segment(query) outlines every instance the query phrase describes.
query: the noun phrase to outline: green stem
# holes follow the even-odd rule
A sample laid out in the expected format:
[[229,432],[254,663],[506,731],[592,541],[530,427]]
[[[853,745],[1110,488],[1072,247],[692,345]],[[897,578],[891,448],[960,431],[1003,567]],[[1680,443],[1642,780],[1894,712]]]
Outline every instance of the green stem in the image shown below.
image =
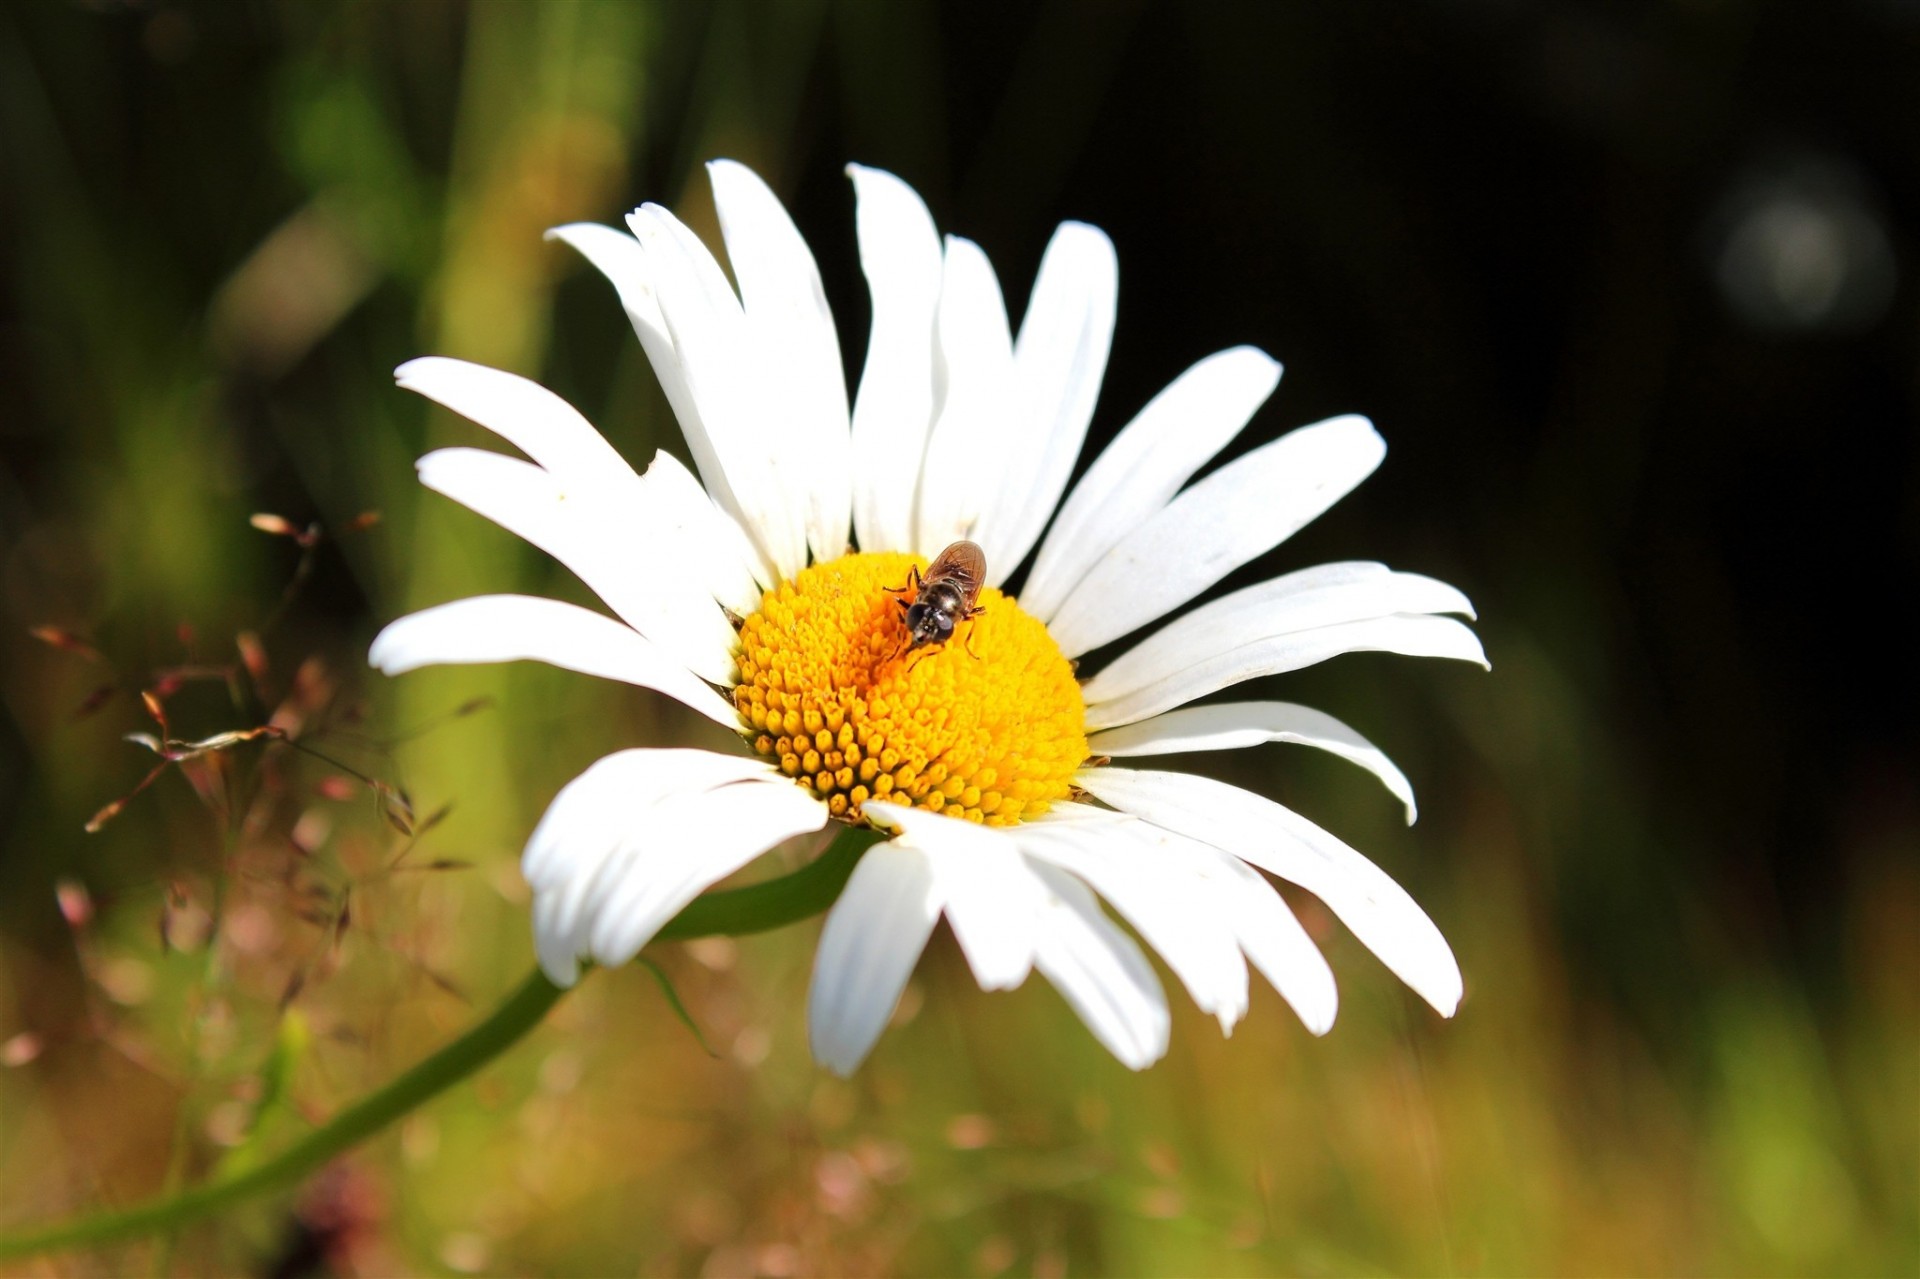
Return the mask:
[[[219,1212],[256,1195],[291,1186],[353,1146],[465,1078],[501,1054],[534,1027],[565,992],[536,969],[504,1003],[461,1036],[275,1156],[235,1174],[133,1208],[99,1213],[38,1230],[0,1236],[0,1260],[82,1245],[95,1245],[170,1230]],[[714,934],[738,935],[769,930],[820,913],[836,899],[862,852],[879,838],[877,832],[846,827],[832,846],[807,866],[771,882],[702,895],[660,930],[660,939],[681,939]]]
[[819,914],[835,902],[858,860],[871,845],[883,838],[879,831],[862,827],[842,827],[834,843],[814,860],[791,874],[742,888],[709,892],[695,899],[655,935],[662,940],[680,940],[717,934],[742,935],[770,930]]
[[0,1259],[84,1244],[96,1244],[163,1231],[218,1212],[253,1195],[291,1184],[322,1167],[330,1159],[478,1069],[531,1029],[564,992],[536,970],[506,1002],[479,1024],[378,1091],[345,1110],[277,1156],[233,1177],[202,1184],[176,1195],[127,1209],[102,1213],[35,1231],[0,1238]]

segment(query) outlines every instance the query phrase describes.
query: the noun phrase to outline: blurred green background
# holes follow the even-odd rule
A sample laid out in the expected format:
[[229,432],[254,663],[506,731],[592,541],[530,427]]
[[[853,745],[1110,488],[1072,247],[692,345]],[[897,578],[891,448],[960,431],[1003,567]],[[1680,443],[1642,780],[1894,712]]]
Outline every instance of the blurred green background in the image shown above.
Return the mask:
[[[1286,361],[1288,377],[1235,452],[1337,411],[1372,415],[1392,450],[1379,474],[1326,518],[1219,589],[1327,558],[1379,558],[1468,590],[1495,673],[1359,654],[1260,688],[1343,716],[1397,757],[1424,801],[1416,828],[1358,771],[1281,746],[1180,761],[1274,794],[1371,854],[1430,910],[1461,956],[1469,998],[1442,1023],[1308,900],[1295,896],[1342,982],[1340,1023],[1314,1041],[1265,986],[1229,1041],[1178,992],[1170,1056],[1140,1076],[1116,1066],[1044,984],[984,996],[941,934],[871,1062],[845,1083],[810,1064],[802,1004],[817,926],[650,951],[701,1032],[689,1033],[644,965],[596,975],[512,1054],[301,1188],[167,1240],[19,1263],[21,1274],[1912,1274],[1920,1263],[1920,878],[1913,655],[1920,329],[1912,277],[1920,210],[1920,8],[1906,0],[1304,4],[348,3],[13,0],[0,18],[0,1229],[137,1198],[259,1157],[455,1034],[531,965],[519,845],[556,788],[610,748],[725,738],[659,697],[525,665],[371,677],[362,656],[376,626],[411,608],[485,590],[582,595],[563,570],[413,482],[413,457],[484,433],[392,388],[392,366],[422,352],[465,356],[536,377],[570,398],[636,461],[681,442],[610,288],[541,230],[659,200],[713,235],[701,161],[733,155],[770,180],[815,248],[856,376],[868,324],[843,164],[889,167],[995,259],[1016,318],[1051,226],[1069,216],[1106,228],[1121,259],[1120,315],[1096,442],[1195,358],[1248,341]],[[136,694],[159,686],[180,737],[278,723],[327,758],[255,743],[165,774],[94,835],[81,826],[156,762],[121,735],[153,727]],[[328,530],[307,552],[250,515]],[[355,774],[406,789],[415,835],[400,812]]]

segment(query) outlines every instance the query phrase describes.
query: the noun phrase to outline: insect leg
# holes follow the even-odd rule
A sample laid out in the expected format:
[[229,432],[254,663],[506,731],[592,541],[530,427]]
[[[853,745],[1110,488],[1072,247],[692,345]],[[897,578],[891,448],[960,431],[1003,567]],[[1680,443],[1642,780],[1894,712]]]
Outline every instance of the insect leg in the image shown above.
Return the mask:
[[917,565],[909,565],[908,581],[898,588],[881,588],[891,594],[903,595],[911,591],[916,593],[921,584],[922,579]]

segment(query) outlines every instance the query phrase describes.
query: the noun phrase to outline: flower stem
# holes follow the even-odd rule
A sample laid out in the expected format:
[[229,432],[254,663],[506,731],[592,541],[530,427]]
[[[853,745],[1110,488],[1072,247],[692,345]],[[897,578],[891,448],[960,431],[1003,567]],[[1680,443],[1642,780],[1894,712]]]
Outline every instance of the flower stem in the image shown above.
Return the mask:
[[739,935],[768,931],[810,917],[827,909],[838,897],[860,856],[883,835],[870,827],[842,827],[833,843],[810,863],[787,875],[741,888],[709,892],[695,899],[655,935],[662,940],[679,940],[716,934]]
[[536,970],[507,1001],[471,1030],[274,1157],[238,1175],[198,1185],[172,1197],[121,1210],[97,1214],[49,1228],[0,1238],[0,1259],[84,1244],[97,1244],[166,1230],[217,1212],[254,1195],[292,1184],[329,1160],[481,1067],[535,1026],[564,992]]
[[[502,1005],[458,1038],[273,1157],[237,1173],[131,1208],[94,1214],[49,1227],[0,1236],[0,1260],[77,1246],[101,1244],[171,1230],[220,1212],[251,1197],[293,1185],[340,1154],[478,1070],[524,1036],[566,992],[536,969]],[[761,884],[706,894],[693,902],[657,934],[664,940],[717,934],[736,935],[770,930],[821,912],[835,900],[863,851],[880,837],[877,832],[846,827],[827,851],[791,874]]]

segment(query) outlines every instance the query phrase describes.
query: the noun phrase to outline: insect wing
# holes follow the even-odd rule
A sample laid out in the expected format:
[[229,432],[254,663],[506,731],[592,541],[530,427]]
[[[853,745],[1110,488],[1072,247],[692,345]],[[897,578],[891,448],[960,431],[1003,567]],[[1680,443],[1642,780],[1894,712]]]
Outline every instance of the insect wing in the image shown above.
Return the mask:
[[962,539],[947,546],[928,567],[923,576],[924,581],[948,580],[959,588],[968,607],[973,605],[986,575],[986,565],[983,551],[976,543]]

